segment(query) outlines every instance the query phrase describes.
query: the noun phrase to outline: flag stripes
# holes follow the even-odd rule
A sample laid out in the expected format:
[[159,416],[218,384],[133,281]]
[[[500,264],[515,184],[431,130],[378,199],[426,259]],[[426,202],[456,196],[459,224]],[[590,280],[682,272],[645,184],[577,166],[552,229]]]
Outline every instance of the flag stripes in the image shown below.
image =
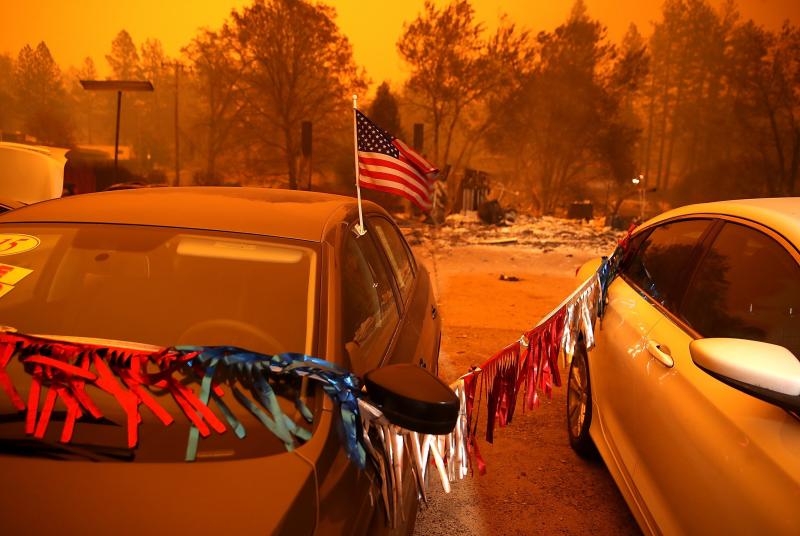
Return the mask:
[[405,197],[427,212],[431,210],[434,178],[438,170],[406,144],[385,131],[371,121],[361,111],[355,110],[359,185],[364,187]]

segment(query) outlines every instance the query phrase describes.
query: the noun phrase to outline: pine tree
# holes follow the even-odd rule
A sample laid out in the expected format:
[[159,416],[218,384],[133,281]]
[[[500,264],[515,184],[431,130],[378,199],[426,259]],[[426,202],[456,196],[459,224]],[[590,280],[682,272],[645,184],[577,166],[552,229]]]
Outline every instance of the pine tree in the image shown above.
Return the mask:
[[368,113],[370,118],[379,126],[396,137],[405,139],[402,130],[398,105],[397,101],[388,84],[385,80],[376,90],[376,95],[369,108]]
[[112,42],[111,53],[105,56],[108,63],[111,68],[114,78],[122,80],[138,80],[142,77],[139,55],[135,44],[129,33],[123,29],[117,35]]
[[21,49],[16,63],[15,76],[17,93],[16,98],[18,108],[23,118],[23,126],[27,134],[35,136],[40,142],[58,144],[70,144],[72,136],[72,127],[68,109],[68,102],[62,79],[61,71],[55,62],[45,42],[40,42],[34,50],[28,44]]

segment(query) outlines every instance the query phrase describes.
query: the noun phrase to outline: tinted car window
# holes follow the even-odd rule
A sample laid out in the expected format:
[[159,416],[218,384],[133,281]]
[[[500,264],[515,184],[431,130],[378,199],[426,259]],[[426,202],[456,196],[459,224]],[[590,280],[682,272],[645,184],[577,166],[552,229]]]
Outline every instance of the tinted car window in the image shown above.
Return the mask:
[[353,232],[348,232],[344,242],[342,272],[342,297],[343,301],[342,336],[345,352],[349,356],[351,368],[356,374],[360,375],[379,365],[398,322],[398,309],[390,277],[385,264],[369,235],[357,237]]
[[408,296],[412,286],[414,276],[410,254],[404,240],[395,227],[388,221],[382,218],[370,218],[377,239],[385,253],[396,279],[401,292],[404,298]]
[[756,340],[781,345],[800,357],[800,267],[788,252],[776,241],[760,232],[742,225],[726,223],[700,264],[691,282],[682,307],[682,317],[704,337],[726,337]]
[[677,306],[681,283],[684,279],[687,266],[699,240],[710,224],[710,220],[695,219],[668,223],[659,226],[652,230],[627,260],[623,268],[623,273],[636,285],[654,300],[672,310]]

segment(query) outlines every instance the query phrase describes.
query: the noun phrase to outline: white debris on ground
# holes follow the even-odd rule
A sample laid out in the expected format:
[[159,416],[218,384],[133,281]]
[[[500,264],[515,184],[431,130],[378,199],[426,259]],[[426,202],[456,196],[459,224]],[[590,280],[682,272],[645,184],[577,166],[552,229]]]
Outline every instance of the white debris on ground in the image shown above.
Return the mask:
[[475,212],[464,214],[455,214],[448,216],[443,224],[438,226],[426,225],[404,230],[412,243],[423,244],[438,249],[469,245],[504,246],[523,246],[530,251],[546,253],[555,252],[568,254],[577,252],[594,255],[607,255],[614,247],[622,233],[605,225],[602,218],[586,221],[560,218],[548,216],[534,217],[523,215],[518,216],[515,221],[504,225],[488,225],[481,222]]

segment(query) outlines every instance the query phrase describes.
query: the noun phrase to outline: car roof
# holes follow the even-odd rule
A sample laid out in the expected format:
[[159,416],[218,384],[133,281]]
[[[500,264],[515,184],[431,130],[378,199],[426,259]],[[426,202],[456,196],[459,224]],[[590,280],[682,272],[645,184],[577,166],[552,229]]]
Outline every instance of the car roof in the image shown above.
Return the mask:
[[[0,216],[0,223],[51,223],[55,222],[147,225],[246,233],[281,237],[320,242],[327,222],[338,213],[340,219],[350,210],[356,210],[355,198],[313,192],[260,188],[236,187],[169,187],[120,190],[78,195],[39,203],[12,211]],[[371,209],[375,211],[375,206],[369,203]]]
[[666,212],[647,221],[642,227],[647,227],[672,218],[697,214],[720,215],[731,216],[753,221],[769,227],[785,237],[798,248],[800,248],[800,197],[783,197],[781,198],[767,198],[732,200],[689,205],[677,208]]

